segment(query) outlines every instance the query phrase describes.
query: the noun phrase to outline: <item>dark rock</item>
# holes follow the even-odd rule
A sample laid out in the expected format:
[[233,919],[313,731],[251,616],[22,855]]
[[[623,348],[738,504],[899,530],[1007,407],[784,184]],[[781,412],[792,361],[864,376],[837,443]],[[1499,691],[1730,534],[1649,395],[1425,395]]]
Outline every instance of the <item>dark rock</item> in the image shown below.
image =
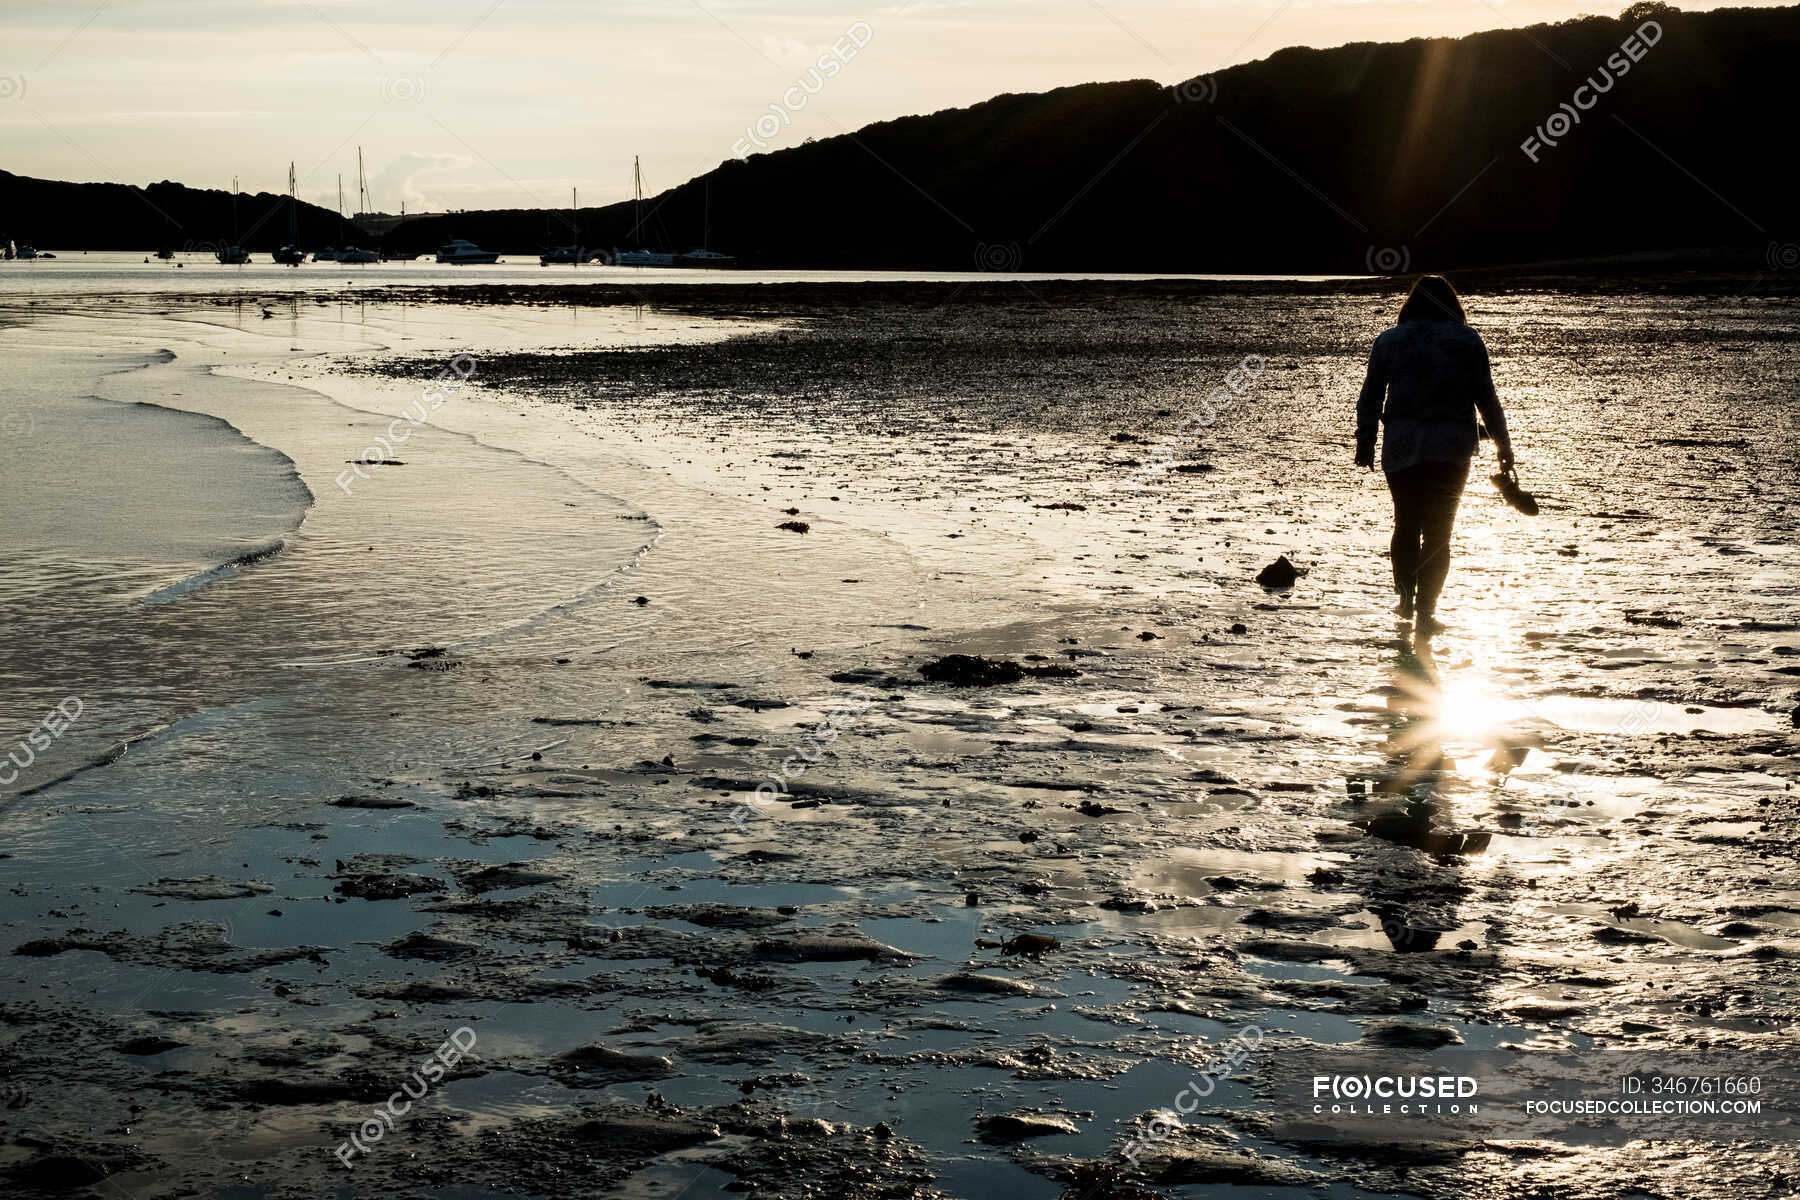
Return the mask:
[[117,1052],[128,1056],[139,1057],[151,1056],[187,1046],[189,1044],[157,1035],[142,1035],[128,1040],[113,1047]]
[[927,663],[919,669],[921,674],[928,681],[945,683],[957,686],[992,686],[1015,683],[1024,678],[1024,668],[1016,662],[968,655],[955,654]]
[[768,1064],[785,1057],[818,1053],[837,1044],[827,1035],[786,1025],[723,1021],[708,1023],[691,1036],[678,1043],[682,1056],[702,1062],[737,1064]]
[[165,878],[129,889],[135,893],[166,898],[196,901],[245,898],[273,891],[270,885],[254,881],[226,881],[213,876],[184,878]]
[[1456,1030],[1448,1026],[1423,1024],[1404,1021],[1370,1021],[1363,1027],[1363,1040],[1372,1044],[1393,1048],[1430,1050],[1449,1045],[1462,1044],[1463,1040]]
[[1206,882],[1217,891],[1253,890],[1258,891],[1279,891],[1284,889],[1284,885],[1276,881],[1270,880],[1244,879],[1223,874],[1216,876],[1206,877]]
[[341,895],[369,900],[390,900],[422,893],[447,891],[447,884],[442,880],[418,874],[396,872],[384,874],[356,875],[339,882],[334,890]]
[[51,1193],[72,1193],[99,1183],[131,1164],[111,1156],[52,1152],[39,1155],[14,1164],[6,1169],[6,1175],[16,1183],[26,1188]]
[[721,987],[732,987],[751,992],[769,991],[781,987],[784,981],[771,975],[740,974],[727,965],[714,968],[697,968],[695,974]]
[[1216,1146],[1184,1144],[1187,1140],[1173,1137],[1152,1146],[1142,1162],[1145,1174],[1154,1183],[1166,1186],[1202,1184],[1226,1184],[1238,1187],[1264,1189],[1285,1188],[1300,1189],[1320,1185],[1324,1178],[1284,1160]]
[[589,1044],[568,1051],[552,1059],[551,1070],[561,1082],[577,1086],[606,1086],[614,1083],[664,1078],[675,1074],[674,1064],[669,1057],[644,1053],[631,1053],[596,1044]]
[[511,863],[468,869],[452,868],[463,890],[479,894],[491,891],[536,886],[557,881],[561,875],[536,869],[525,863]]
[[389,810],[416,807],[411,801],[392,796],[366,796],[352,795],[338,798],[330,802],[332,806],[347,808],[373,810]]
[[577,1124],[571,1131],[572,1138],[606,1147],[609,1156],[625,1151],[640,1155],[651,1156],[717,1139],[722,1133],[717,1125],[709,1121],[688,1118],[668,1112],[647,1113],[635,1110],[623,1110]]
[[1013,1141],[1039,1137],[1079,1133],[1079,1127],[1067,1117],[1055,1114],[1013,1113],[988,1115],[976,1119],[983,1140],[992,1142]]
[[1603,943],[1613,945],[1643,945],[1655,943],[1659,940],[1653,936],[1632,930],[1611,926],[1604,926],[1595,930],[1593,934],[1594,939]]
[[941,977],[932,984],[938,991],[984,995],[1027,996],[1032,997],[1054,994],[1026,980],[968,972],[964,972]]
[[734,929],[761,929],[788,923],[790,917],[767,908],[753,907],[704,902],[694,904],[651,907],[645,910],[645,915],[656,920],[679,920],[709,928]]
[[57,937],[30,940],[16,947],[13,953],[17,955],[36,957],[50,957],[72,950],[94,948],[73,937]]
[[763,939],[755,942],[752,953],[758,960],[790,963],[864,960],[871,961],[910,961],[912,957],[901,950],[858,933],[834,933],[820,932],[780,938]]
[[1291,588],[1299,577],[1300,572],[1284,554],[1260,571],[1255,578],[1255,582],[1266,589],[1279,590]]
[[993,659],[977,656],[954,654],[926,664],[919,669],[925,680],[960,686],[993,686],[1015,683],[1024,678],[1074,678],[1082,674],[1076,669],[1067,665],[1024,666],[1008,659]]
[[473,957],[481,953],[481,947],[470,943],[434,936],[421,931],[416,931],[384,947],[384,952],[392,957],[430,961],[450,961]]
[[383,1081],[359,1075],[346,1075],[327,1078],[300,1079],[283,1076],[260,1078],[243,1082],[236,1090],[239,1100],[255,1105],[307,1106],[338,1103],[361,1099],[381,1087]]

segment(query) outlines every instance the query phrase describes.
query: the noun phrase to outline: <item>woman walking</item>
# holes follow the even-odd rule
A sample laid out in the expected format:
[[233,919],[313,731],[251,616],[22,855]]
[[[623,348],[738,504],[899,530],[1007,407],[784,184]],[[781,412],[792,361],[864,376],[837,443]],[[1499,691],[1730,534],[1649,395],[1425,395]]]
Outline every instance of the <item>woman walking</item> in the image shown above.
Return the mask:
[[1503,412],[1496,394],[1485,344],[1468,323],[1455,289],[1440,275],[1425,275],[1416,281],[1400,310],[1396,324],[1376,338],[1357,407],[1355,465],[1374,467],[1377,423],[1382,427],[1381,464],[1393,499],[1395,520],[1390,552],[1400,617],[1413,620],[1417,634],[1425,638],[1443,630],[1434,614],[1449,568],[1452,531],[1460,498],[1479,439],[1477,412],[1494,440],[1502,472],[1512,470],[1513,455]]

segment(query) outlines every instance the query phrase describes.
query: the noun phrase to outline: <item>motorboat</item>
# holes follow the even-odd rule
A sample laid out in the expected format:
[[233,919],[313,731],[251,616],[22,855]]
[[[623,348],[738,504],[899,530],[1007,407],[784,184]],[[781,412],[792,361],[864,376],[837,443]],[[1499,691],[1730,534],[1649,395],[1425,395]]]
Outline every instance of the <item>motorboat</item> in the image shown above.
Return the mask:
[[671,267],[675,265],[675,254],[643,250],[618,251],[613,254],[611,261],[612,265],[628,267]]
[[734,269],[739,265],[738,259],[734,256],[700,248],[674,257],[674,266],[688,268]]
[[439,248],[436,255],[436,261],[441,264],[465,265],[470,264],[492,264],[498,261],[499,256],[497,252],[484,251],[473,243],[463,239],[455,239]]

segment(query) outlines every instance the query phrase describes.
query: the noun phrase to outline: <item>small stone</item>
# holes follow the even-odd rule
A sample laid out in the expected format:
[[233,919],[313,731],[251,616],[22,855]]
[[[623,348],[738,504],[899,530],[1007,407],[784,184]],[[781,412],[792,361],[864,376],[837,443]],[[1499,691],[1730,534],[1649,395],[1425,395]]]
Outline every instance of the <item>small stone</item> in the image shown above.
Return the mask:
[[1254,581],[1263,587],[1275,590],[1291,588],[1299,577],[1300,571],[1284,554],[1260,571]]

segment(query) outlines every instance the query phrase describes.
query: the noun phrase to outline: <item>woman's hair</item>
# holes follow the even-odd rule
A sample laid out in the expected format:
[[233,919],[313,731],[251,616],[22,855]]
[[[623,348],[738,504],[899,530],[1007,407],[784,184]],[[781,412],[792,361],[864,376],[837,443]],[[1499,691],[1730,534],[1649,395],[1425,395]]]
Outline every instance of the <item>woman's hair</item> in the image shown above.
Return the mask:
[[1419,320],[1449,321],[1460,324],[1467,324],[1466,315],[1455,290],[1447,279],[1440,274],[1420,275],[1409,292],[1398,314],[1397,323]]

